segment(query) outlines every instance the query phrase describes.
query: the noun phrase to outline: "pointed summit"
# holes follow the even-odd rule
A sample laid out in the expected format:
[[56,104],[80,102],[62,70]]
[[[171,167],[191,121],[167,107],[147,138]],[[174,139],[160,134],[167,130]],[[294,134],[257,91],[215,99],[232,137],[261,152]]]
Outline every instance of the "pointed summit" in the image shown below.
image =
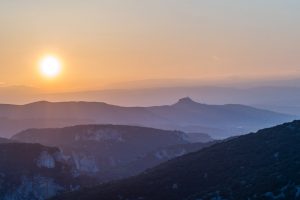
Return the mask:
[[178,100],[180,101],[177,102],[181,103],[179,102],[186,103],[196,103],[189,97],[185,97]]
[[201,104],[199,103],[194,101],[189,97],[185,97],[180,99],[179,99],[177,103],[174,105],[188,105]]

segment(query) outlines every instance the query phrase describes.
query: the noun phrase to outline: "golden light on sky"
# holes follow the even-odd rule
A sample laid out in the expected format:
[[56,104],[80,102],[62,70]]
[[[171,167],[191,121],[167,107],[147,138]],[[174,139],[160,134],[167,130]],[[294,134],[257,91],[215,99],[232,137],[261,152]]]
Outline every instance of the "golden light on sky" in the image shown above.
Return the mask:
[[60,74],[61,70],[61,63],[59,59],[54,56],[45,56],[40,62],[39,66],[41,74],[44,76],[48,78],[52,78],[56,77]]
[[[117,83],[153,79],[185,79],[215,82],[219,80],[243,79],[291,79],[300,77],[300,65],[299,61],[300,47],[299,35],[300,1],[291,0],[220,1],[216,0],[206,1],[193,0],[189,1],[157,1],[126,1],[122,0],[84,1],[75,0],[71,2],[63,0],[41,1],[30,0],[24,1],[10,0],[0,2],[0,22],[2,26],[0,33],[0,84],[5,85],[30,85],[36,87],[50,87],[54,90],[65,88],[69,90],[80,88],[92,90],[103,88],[111,89]],[[45,64],[36,65],[45,53],[63,58],[63,67],[59,59],[50,61],[46,59]]]

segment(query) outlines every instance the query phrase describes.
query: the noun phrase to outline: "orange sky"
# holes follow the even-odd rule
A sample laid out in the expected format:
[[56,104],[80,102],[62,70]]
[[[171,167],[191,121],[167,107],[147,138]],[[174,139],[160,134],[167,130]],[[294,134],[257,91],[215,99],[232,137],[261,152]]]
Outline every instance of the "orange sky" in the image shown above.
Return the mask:
[[[119,0],[96,1],[92,0],[83,1],[55,0],[37,1],[31,0],[25,1],[11,0],[0,2],[0,82],[6,85],[29,85],[54,89],[93,88],[105,87],[115,82],[148,79],[171,79],[175,78],[186,79],[212,80],[233,77],[245,78],[264,77],[270,78],[279,77],[298,77],[300,73],[299,59],[300,47],[299,9],[300,5],[299,1],[290,0],[284,1],[275,0],[257,1],[199,1],[195,0],[187,1],[155,0],[151,1]],[[37,69],[37,63],[44,54],[55,54],[63,61],[63,73],[55,79],[47,80],[41,76]]]

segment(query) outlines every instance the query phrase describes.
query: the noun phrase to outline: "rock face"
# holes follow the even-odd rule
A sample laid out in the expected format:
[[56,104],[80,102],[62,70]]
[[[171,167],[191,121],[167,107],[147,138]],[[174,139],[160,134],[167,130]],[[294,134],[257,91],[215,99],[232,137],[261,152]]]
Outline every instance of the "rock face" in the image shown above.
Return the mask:
[[214,138],[218,139],[249,132],[295,119],[294,116],[287,115],[241,105],[210,105],[198,103],[188,98],[184,98],[172,105],[168,105],[148,107],[123,107],[111,105],[105,103],[85,102],[60,102],[54,103],[42,101],[24,105],[10,105],[0,104],[0,137],[9,137],[18,132],[30,128],[62,127],[80,124],[115,124],[132,125],[152,127],[161,129],[178,130],[195,133],[207,133]]
[[63,195],[53,199],[60,200],[77,200],[81,199],[98,200],[115,200],[120,199],[125,200],[159,200],[163,199],[174,200],[203,200],[220,199],[237,200],[241,199],[256,200],[268,200],[279,199],[300,200],[300,121],[293,121],[295,122],[285,124],[228,140],[221,142],[199,151],[171,160],[148,171],[138,176],[121,181],[100,185],[100,186]]
[[65,160],[62,154],[57,148],[47,147],[37,144],[10,143],[0,144],[0,200],[42,200],[49,198],[62,192],[69,191],[80,187],[83,182],[84,182],[80,176],[76,176],[76,169]]
[[[80,173],[98,177],[99,181],[109,181],[114,179],[118,179],[134,175],[146,169],[154,166],[172,158],[194,151],[198,150],[211,144],[198,143],[190,144],[186,139],[186,134],[179,131],[168,131],[150,128],[120,125],[79,125],[81,126],[68,127],[60,129],[31,129],[15,135],[12,139],[16,141],[30,143],[38,143],[49,146],[56,146],[60,148],[64,154],[76,167]],[[43,154],[43,158],[38,164],[52,168],[54,163],[47,154]]]
[[[43,153],[42,151],[39,157],[38,156],[37,163],[38,167],[42,168],[44,168],[42,167],[47,168],[52,169],[50,168],[55,168],[56,161],[54,156],[50,155],[47,151],[43,151]],[[58,156],[57,154],[56,157]]]

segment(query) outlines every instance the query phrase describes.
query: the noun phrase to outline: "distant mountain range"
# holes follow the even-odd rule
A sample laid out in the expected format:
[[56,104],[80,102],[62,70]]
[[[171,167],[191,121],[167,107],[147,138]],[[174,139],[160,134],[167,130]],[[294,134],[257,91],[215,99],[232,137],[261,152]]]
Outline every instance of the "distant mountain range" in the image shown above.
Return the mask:
[[256,133],[252,133],[215,144],[201,150],[166,162],[135,177],[115,182],[100,185],[96,187],[88,188],[56,197],[55,200],[80,200],[84,199],[93,200],[160,200],[164,199],[173,200],[206,200],[219,199],[238,200],[242,199],[255,200],[266,200],[283,199],[296,200],[300,199],[300,121],[296,121],[271,128],[261,130]]
[[219,105],[210,105],[198,103],[187,97],[181,99],[176,103],[171,105],[147,107],[124,107],[94,102],[61,102],[53,103],[44,101],[23,105],[10,105],[4,104],[0,105],[0,136],[4,137],[8,137],[20,131],[30,128],[42,128],[61,127],[82,124],[115,124],[144,126],[164,129],[177,130],[194,133],[207,133],[213,137],[218,138],[223,138],[249,132],[295,119],[295,116],[287,115],[237,104]]
[[47,129],[30,129],[22,132],[11,138],[14,141],[25,143],[37,143],[53,147],[59,147],[64,155],[68,157],[68,161],[72,163],[80,173],[94,177],[100,182],[110,181],[116,179],[125,178],[139,173],[149,168],[168,160],[188,153],[196,151],[213,144],[213,142],[207,143],[194,143],[192,144],[187,141],[188,137],[185,133],[178,131],[168,131],[150,128],[115,125],[81,125],[72,127]]
[[[43,100],[52,101],[85,101],[108,102],[112,104],[126,106],[145,106],[169,104],[173,103],[174,99],[178,99],[184,96],[189,96],[198,101],[210,104],[240,104],[247,105],[300,116],[300,107],[297,105],[300,100],[300,95],[299,78],[298,80],[282,81],[276,81],[264,83],[242,83],[238,82],[234,84],[220,84],[224,86],[218,86],[210,84],[187,84],[181,81],[175,81],[175,83],[170,85],[170,81],[164,81],[160,84],[144,84],[144,82],[134,82],[125,87],[127,84],[123,83],[121,89],[90,90],[67,92],[55,92],[57,93],[46,92],[38,88],[20,86],[0,87],[0,102],[5,103],[10,103],[21,104]],[[155,81],[149,81],[153,83]]]

